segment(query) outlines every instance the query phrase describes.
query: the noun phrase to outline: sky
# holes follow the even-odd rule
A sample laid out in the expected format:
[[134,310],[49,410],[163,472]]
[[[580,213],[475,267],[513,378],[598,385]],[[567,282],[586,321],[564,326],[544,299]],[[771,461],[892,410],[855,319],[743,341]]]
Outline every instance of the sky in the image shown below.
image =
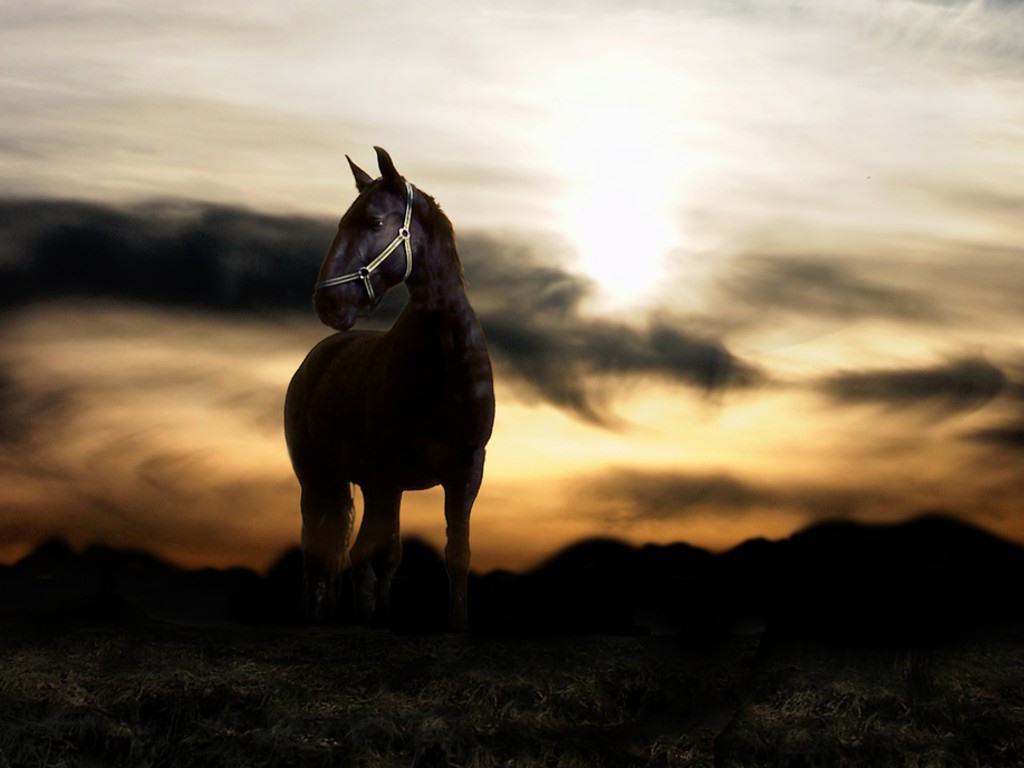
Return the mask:
[[[718,551],[755,536],[778,538],[821,519],[896,521],[936,509],[1024,542],[1024,6],[1017,2],[791,2],[440,2],[279,3],[5,2],[0,12],[0,556],[12,562],[47,536],[154,550],[180,564],[265,566],[299,539],[298,491],[284,445],[280,415],[287,381],[310,347],[326,334],[309,305],[312,284],[338,220],[356,194],[344,154],[374,171],[373,144],[385,146],[406,178],[438,200],[455,225],[471,301],[481,317],[494,362],[498,408],[485,479],[472,519],[475,568],[526,568],[581,536],[610,536],[638,543],[683,540]],[[406,494],[402,533],[443,541],[441,491]],[[370,326],[385,329],[406,300],[403,287],[391,293]]]

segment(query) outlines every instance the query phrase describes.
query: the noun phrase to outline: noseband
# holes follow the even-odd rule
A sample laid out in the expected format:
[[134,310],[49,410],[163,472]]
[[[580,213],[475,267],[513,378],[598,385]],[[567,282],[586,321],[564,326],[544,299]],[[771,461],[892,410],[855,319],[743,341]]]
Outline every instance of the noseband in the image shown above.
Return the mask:
[[370,262],[356,271],[320,281],[315,286],[316,290],[355,281],[361,280],[371,301],[376,298],[370,279],[372,274],[400,245],[404,243],[406,259],[406,267],[403,281],[409,278],[412,267],[412,254],[410,228],[411,223],[413,196],[413,188],[409,182],[405,180],[406,194],[406,204],[403,224],[392,241]]

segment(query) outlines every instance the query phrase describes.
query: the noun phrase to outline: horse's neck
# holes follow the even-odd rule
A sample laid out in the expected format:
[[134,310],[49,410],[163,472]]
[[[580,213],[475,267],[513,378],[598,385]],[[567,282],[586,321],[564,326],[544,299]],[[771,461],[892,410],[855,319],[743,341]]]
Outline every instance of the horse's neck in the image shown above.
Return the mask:
[[443,320],[442,324],[456,346],[462,349],[483,346],[483,338],[479,323],[466,295],[453,239],[449,235],[439,239],[426,257],[420,262],[412,280],[407,281],[410,297],[405,313],[431,315]]
[[429,272],[427,278],[408,285],[411,306],[420,311],[434,311],[457,314],[469,306],[465,291],[454,268],[449,269],[439,268],[435,265],[425,266]]
[[493,427],[494,407],[492,370],[482,329],[466,295],[461,276],[461,268],[452,238],[429,250],[409,282],[410,302],[392,330],[395,334],[396,368],[414,385],[434,393],[425,417],[441,425],[440,432],[448,440],[460,441],[465,445],[481,446],[486,443]]
[[[461,353],[474,348],[485,349],[483,337],[479,322],[469,302],[463,287],[460,283],[441,294],[433,294],[426,298],[420,291],[410,289],[410,300],[403,313],[403,318],[416,323],[421,333],[427,329],[444,335],[448,345],[452,345],[452,352]],[[427,322],[415,322],[419,318]]]

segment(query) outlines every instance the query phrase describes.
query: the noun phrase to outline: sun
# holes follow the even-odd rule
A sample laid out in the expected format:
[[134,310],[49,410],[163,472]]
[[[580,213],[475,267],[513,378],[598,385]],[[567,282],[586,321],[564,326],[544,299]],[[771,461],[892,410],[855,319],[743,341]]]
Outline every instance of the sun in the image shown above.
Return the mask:
[[664,78],[656,64],[633,51],[614,52],[602,46],[602,56],[580,56],[575,63],[562,68],[547,86],[545,97],[550,115],[546,145],[550,153],[549,167],[555,167],[563,183],[556,204],[557,227],[576,253],[576,268],[596,283],[598,300],[604,308],[622,309],[644,304],[663,286],[668,258],[683,238],[680,213],[690,159],[681,136],[680,106],[666,93]]
[[[610,174],[606,169],[583,169],[576,175],[563,201],[564,231],[577,256],[579,269],[596,283],[602,303],[621,308],[643,303],[663,284],[666,258],[680,236],[671,216],[671,179],[666,178],[656,163],[634,157]],[[592,157],[608,156],[595,145]],[[613,131],[601,139],[611,142]]]

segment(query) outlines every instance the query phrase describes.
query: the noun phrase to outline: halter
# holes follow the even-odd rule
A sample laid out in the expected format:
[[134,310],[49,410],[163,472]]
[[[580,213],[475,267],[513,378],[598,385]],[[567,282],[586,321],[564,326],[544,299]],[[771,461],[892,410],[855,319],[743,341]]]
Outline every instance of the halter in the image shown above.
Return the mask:
[[412,252],[410,231],[413,197],[413,188],[409,182],[405,180],[406,194],[406,204],[403,224],[392,241],[370,262],[356,271],[320,281],[315,286],[316,290],[331,287],[361,279],[371,301],[376,298],[370,279],[373,272],[404,242],[406,259],[406,267],[403,281],[409,278],[412,267]]

